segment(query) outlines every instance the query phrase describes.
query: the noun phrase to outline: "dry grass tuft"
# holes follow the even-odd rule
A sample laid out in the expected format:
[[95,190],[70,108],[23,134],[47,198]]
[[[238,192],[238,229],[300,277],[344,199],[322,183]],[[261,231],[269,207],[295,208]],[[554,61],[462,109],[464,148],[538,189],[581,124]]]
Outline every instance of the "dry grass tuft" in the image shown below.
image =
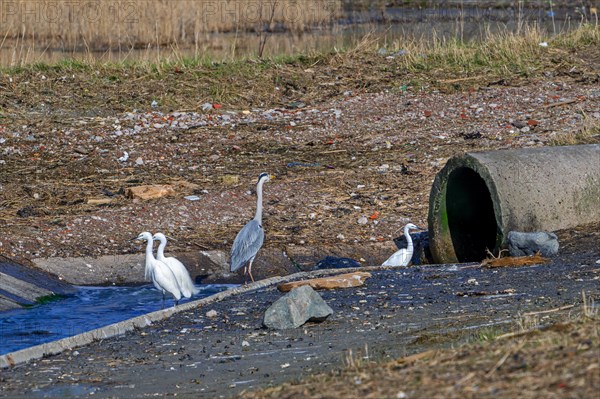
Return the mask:
[[197,45],[208,34],[218,32],[258,32],[267,29],[285,29],[294,32],[302,32],[312,27],[329,24],[340,15],[340,1],[328,0],[230,0],[223,1],[207,0],[151,0],[103,1],[99,2],[58,0],[51,2],[43,0],[14,0],[1,3],[2,33],[4,39],[29,42],[39,48],[58,48],[66,50],[75,49],[93,51],[111,49],[126,49],[168,45],[191,46]]

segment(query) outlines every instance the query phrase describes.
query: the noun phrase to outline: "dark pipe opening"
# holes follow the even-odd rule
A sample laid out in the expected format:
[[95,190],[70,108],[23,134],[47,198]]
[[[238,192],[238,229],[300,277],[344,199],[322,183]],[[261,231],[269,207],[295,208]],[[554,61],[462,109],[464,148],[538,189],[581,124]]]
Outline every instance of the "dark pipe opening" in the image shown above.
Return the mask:
[[448,178],[446,196],[446,206],[449,230],[456,256],[459,262],[465,262],[480,261],[486,257],[486,249],[495,250],[497,228],[492,198],[484,180],[473,170],[469,168],[463,167],[453,171]]

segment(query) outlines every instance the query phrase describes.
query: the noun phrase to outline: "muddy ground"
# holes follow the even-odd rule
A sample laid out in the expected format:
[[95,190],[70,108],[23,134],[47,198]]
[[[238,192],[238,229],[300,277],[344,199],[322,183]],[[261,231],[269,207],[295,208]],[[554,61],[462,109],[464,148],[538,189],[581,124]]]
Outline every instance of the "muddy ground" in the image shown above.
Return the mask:
[[[19,398],[52,397],[71,398],[92,396],[102,398],[187,397],[228,398],[263,387],[304,378],[317,373],[360,363],[393,359],[435,348],[446,348],[467,342],[477,342],[503,333],[547,326],[558,321],[567,322],[573,314],[581,313],[583,292],[588,301],[599,299],[600,258],[598,224],[559,234],[564,250],[550,264],[518,268],[487,269],[474,264],[414,267],[398,270],[375,271],[363,287],[320,292],[335,313],[322,323],[310,323],[297,329],[276,331],[262,328],[262,320],[265,309],[281,295],[274,287],[257,290],[175,315],[169,319],[120,337],[108,339],[0,372],[1,397]],[[578,368],[592,367],[598,351],[592,345],[578,353]],[[591,381],[573,391],[576,397],[589,397],[595,388],[592,371]],[[518,393],[508,385],[499,390],[479,392],[497,397],[513,397]],[[539,392],[560,393],[560,388],[542,385]],[[500,380],[509,368],[496,371]],[[407,397],[422,397],[417,389]],[[216,317],[207,317],[208,311],[216,311]],[[323,393],[323,397],[336,397],[334,393]]]

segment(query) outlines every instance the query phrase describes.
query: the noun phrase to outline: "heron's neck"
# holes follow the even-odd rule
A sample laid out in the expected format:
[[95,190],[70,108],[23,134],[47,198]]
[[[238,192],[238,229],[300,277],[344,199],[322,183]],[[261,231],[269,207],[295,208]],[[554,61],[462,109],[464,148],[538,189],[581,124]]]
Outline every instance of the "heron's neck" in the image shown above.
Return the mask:
[[164,258],[164,248],[165,248],[167,243],[166,240],[160,240],[160,243],[157,250],[157,254],[156,258],[160,260]]
[[263,191],[263,187],[264,181],[262,181],[257,184],[257,202],[256,211],[254,219],[260,223],[262,222],[262,209]]

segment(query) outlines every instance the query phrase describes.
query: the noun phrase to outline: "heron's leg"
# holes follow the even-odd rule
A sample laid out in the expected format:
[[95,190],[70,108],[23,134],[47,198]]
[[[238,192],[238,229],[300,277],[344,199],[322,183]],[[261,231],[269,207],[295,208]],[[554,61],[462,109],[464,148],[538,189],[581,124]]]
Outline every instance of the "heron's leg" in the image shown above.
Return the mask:
[[163,291],[162,302],[162,308],[164,311],[165,307],[165,295]]
[[245,266],[244,269],[244,285],[247,285],[247,266]]
[[252,275],[251,270],[252,265],[254,258],[252,258],[249,263],[248,270],[248,274],[249,274],[252,281],[252,282],[256,282],[255,281]]

